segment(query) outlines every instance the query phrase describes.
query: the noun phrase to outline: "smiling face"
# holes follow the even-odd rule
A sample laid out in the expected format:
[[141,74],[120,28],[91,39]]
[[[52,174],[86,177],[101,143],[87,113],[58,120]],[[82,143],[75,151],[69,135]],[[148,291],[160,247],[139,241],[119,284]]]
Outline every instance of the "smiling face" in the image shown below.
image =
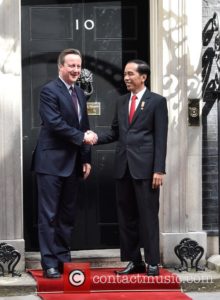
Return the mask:
[[80,75],[81,71],[81,69],[82,61],[80,56],[76,54],[68,54],[64,57],[64,61],[62,65],[61,63],[59,66],[59,74],[62,79],[67,83],[70,85],[71,85],[76,82]]
[[145,74],[140,74],[137,70],[138,66],[136,63],[130,62],[132,63],[128,63],[125,67],[124,74],[124,81],[126,85],[128,91],[132,92],[135,94],[142,90],[144,88],[146,79],[147,79],[147,75]]

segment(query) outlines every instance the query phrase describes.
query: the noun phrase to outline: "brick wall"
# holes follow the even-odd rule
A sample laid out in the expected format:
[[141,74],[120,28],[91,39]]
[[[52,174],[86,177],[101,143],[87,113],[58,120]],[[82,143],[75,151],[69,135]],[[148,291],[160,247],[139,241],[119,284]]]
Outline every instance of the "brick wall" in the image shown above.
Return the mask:
[[202,69],[203,85],[203,107],[202,114],[203,136],[203,147],[202,151],[203,155],[202,176],[203,190],[203,229],[208,231],[208,233],[214,235],[218,233],[218,128],[218,95],[212,92],[216,90],[215,75],[217,71],[216,64],[216,59],[214,55],[214,41],[217,31],[213,31],[212,22],[214,12],[218,12],[220,17],[220,0],[209,0],[207,1],[203,0],[203,10],[202,14],[203,18],[203,40],[202,63],[203,71]]

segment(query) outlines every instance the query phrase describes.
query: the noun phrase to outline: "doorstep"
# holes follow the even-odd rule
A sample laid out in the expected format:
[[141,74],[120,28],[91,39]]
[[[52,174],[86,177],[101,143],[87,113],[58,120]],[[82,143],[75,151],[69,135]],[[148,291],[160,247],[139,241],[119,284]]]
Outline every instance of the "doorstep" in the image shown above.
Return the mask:
[[[181,286],[184,292],[198,292],[220,291],[220,274],[214,270],[210,270],[206,268],[206,270],[197,272],[189,270],[189,272],[180,272],[169,267],[169,271],[170,271],[178,275],[180,280]],[[119,253],[119,249],[109,249],[105,250],[85,250],[75,251],[71,252],[73,261],[78,262],[89,262],[92,268],[95,267],[123,267],[125,263],[120,262]],[[8,275],[4,277],[0,277],[0,296],[17,296],[35,294],[37,290],[35,281],[28,273],[24,272],[21,277],[12,277]],[[39,252],[25,252],[26,268],[28,269],[40,269],[40,256]]]

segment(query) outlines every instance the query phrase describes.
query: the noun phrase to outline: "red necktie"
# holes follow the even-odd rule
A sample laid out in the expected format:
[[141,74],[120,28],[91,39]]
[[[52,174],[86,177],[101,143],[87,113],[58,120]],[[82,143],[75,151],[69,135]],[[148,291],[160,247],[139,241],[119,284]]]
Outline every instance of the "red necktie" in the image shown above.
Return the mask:
[[129,121],[131,124],[132,120],[132,119],[136,109],[136,102],[137,96],[135,95],[133,95],[131,99],[130,111],[129,116]]

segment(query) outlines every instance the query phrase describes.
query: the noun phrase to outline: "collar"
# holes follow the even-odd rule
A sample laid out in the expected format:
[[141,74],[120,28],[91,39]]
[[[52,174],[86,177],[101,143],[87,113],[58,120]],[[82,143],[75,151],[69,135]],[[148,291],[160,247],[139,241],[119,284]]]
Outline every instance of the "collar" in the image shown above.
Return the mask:
[[146,90],[146,87],[144,87],[141,91],[136,94],[132,93],[131,92],[131,97],[134,95],[136,95],[139,101],[141,99],[144,94]]
[[59,78],[64,84],[68,90],[69,92],[70,87],[74,88],[74,84],[70,85],[67,83],[59,76]]

